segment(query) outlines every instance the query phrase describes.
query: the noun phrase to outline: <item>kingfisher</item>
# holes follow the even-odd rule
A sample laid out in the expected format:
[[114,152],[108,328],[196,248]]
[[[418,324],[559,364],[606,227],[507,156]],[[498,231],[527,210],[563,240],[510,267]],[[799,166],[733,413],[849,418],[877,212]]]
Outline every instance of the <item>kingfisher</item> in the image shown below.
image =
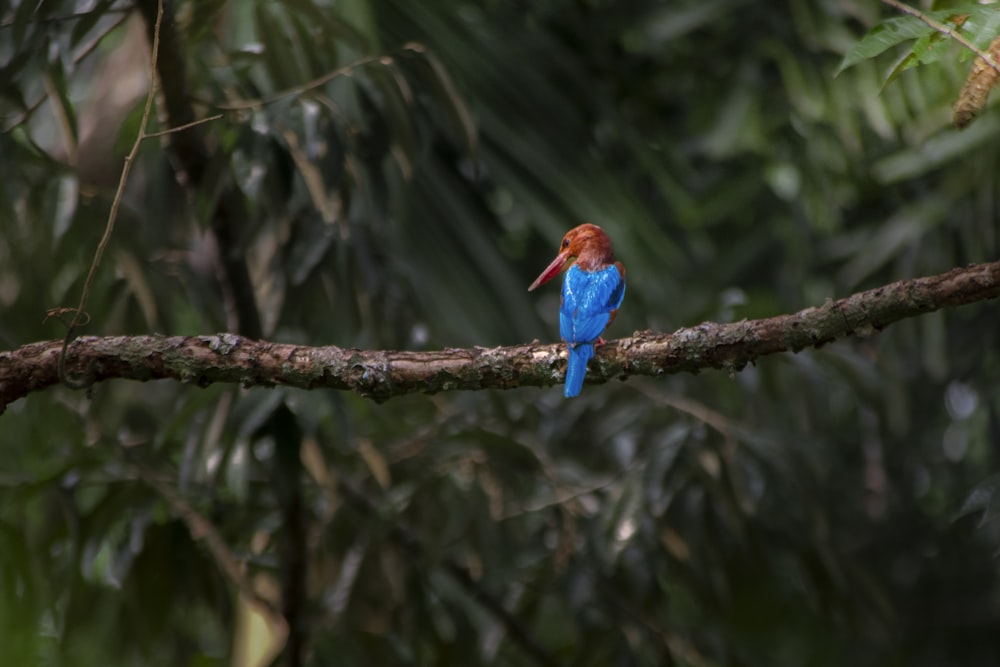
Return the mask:
[[573,228],[563,237],[558,254],[529,287],[527,291],[532,291],[568,267],[563,282],[560,303],[560,334],[568,349],[568,362],[563,395],[568,398],[580,395],[588,361],[594,356],[595,345],[604,344],[601,334],[614,319],[623,300],[625,289],[625,270],[621,262],[615,262],[610,238],[599,226],[589,223]]

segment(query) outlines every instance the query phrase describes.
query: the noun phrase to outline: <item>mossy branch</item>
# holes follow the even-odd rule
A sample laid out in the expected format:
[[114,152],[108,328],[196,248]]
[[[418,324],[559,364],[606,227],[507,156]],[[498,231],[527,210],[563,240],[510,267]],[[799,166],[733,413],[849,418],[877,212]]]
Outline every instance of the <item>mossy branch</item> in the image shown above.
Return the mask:
[[[240,383],[246,386],[287,386],[305,389],[328,388],[353,391],[379,401],[410,393],[551,386],[563,381],[565,351],[563,345],[537,343],[508,347],[430,350],[426,351],[368,351],[331,346],[315,347],[254,340],[226,333],[206,336],[156,336],[80,337],[69,346],[66,364],[72,375],[91,384],[111,379],[148,380],[167,379],[203,386],[221,382]],[[1000,261],[954,269],[944,274],[900,281],[791,314],[725,324],[705,323],[668,334],[645,331],[601,346],[587,376],[589,384],[638,375],[652,376],[718,367],[736,372],[761,356],[819,346],[847,336],[866,337],[897,321],[944,308],[1000,297]],[[58,362],[62,341],[44,341],[0,353],[0,413],[13,401],[59,383]]]

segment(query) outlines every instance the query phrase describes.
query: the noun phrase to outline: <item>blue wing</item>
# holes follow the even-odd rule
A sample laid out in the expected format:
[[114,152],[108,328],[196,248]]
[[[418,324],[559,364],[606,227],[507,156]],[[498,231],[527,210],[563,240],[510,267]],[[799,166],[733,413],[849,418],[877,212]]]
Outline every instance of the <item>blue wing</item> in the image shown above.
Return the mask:
[[601,270],[592,272],[584,271],[573,264],[566,273],[563,284],[560,312],[560,332],[562,339],[571,344],[591,342],[597,340],[608,324],[612,313],[622,304],[625,288],[625,281],[617,266],[613,265]]

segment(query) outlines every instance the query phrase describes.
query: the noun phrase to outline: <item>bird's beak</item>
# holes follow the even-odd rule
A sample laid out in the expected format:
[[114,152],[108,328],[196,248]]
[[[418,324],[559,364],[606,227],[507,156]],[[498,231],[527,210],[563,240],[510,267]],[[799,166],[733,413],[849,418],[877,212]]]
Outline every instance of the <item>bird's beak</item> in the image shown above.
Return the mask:
[[528,288],[528,291],[532,291],[542,284],[550,280],[559,274],[571,257],[569,251],[564,251],[555,257],[552,261]]

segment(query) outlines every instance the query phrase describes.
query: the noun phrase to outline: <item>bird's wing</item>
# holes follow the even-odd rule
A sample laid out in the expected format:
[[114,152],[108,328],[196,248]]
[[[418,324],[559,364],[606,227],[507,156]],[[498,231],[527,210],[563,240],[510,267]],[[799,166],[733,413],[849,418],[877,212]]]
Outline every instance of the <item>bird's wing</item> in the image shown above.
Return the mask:
[[615,270],[619,279],[617,284],[609,297],[609,302],[612,303],[612,310],[616,310],[620,307],[623,300],[626,286],[625,271],[624,267],[621,262],[617,262],[610,268]]
[[610,266],[599,271],[586,272],[573,265],[567,273],[563,283],[562,300],[560,311],[560,330],[562,338],[569,343],[590,342],[598,338],[609,323],[610,313],[620,305],[624,294],[624,281],[620,272],[616,266]]

